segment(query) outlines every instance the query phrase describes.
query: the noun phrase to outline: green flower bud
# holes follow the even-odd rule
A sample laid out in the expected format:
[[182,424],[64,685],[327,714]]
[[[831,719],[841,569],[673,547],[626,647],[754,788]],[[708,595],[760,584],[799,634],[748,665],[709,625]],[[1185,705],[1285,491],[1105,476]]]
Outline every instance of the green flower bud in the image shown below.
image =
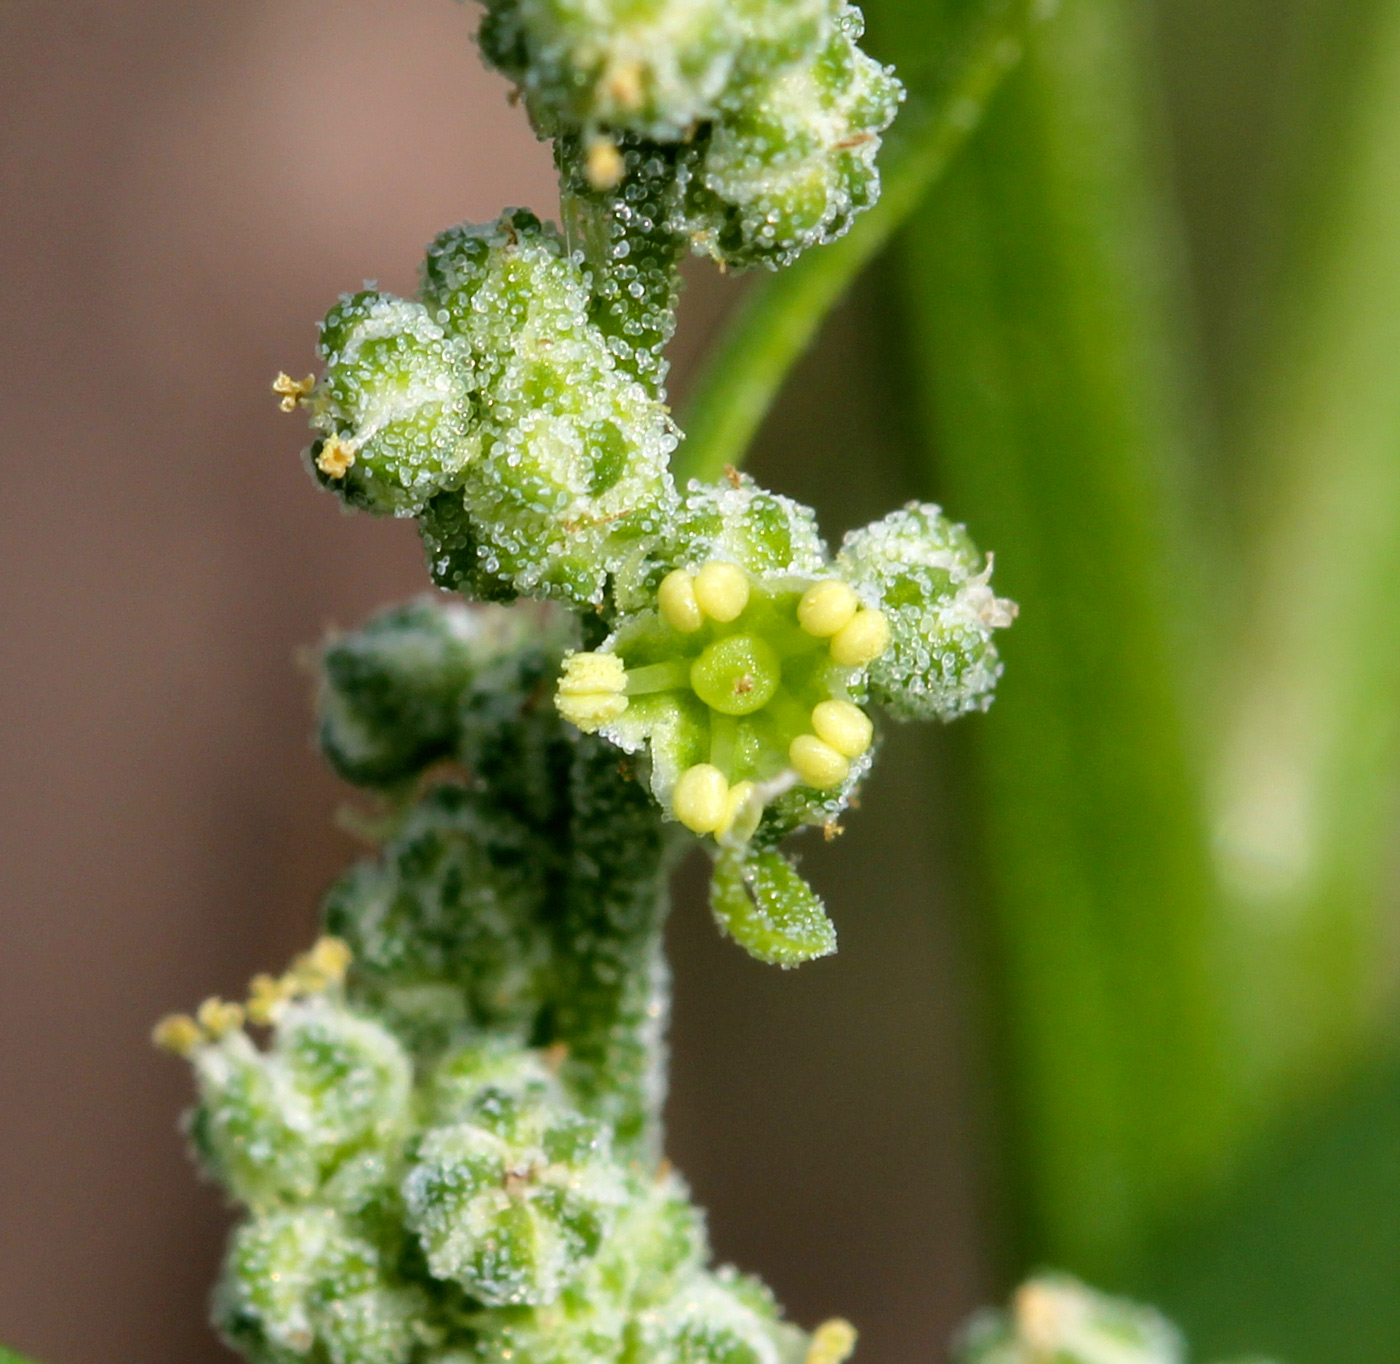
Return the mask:
[[[353,1014],[329,996],[280,1003],[270,1050],[260,1053],[239,1027],[194,1049],[192,1058],[201,1097],[191,1122],[192,1136],[204,1160],[235,1197],[257,1210],[287,1198],[308,1198],[324,1187],[347,1161],[400,1139],[406,1122],[411,1074],[408,1060],[395,1038],[378,1024]],[[351,1178],[349,1192],[360,1194],[359,1181]]]
[[685,178],[685,209],[693,242],[717,260],[736,268],[760,263],[773,268],[789,264],[806,249],[834,240],[848,229],[855,215],[877,201],[880,185],[876,160],[881,134],[893,119],[904,92],[892,72],[863,53],[857,45],[863,31],[863,17],[852,5],[837,6],[824,43],[811,59],[756,76],[727,100],[724,113],[701,144]]
[[[805,517],[785,500],[733,490],[747,514],[723,517],[711,507],[693,516],[692,527],[705,526],[692,543],[713,543],[755,565],[778,567],[778,574],[760,577],[730,559],[712,559],[695,570],[673,569],[656,587],[656,608],[627,618],[597,652],[567,656],[556,701],[561,714],[584,731],[598,731],[628,751],[650,748],[652,790],[664,807],[695,832],[725,838],[738,829],[752,830],[766,805],[800,787],[785,806],[793,823],[826,821],[842,804],[867,769],[874,732],[857,707],[867,668],[889,641],[882,614],[863,608],[854,592],[835,578],[809,579],[792,574],[793,567],[821,570],[820,544]],[[806,604],[833,591],[841,597],[836,615],[816,618]],[[845,723],[828,724],[834,701]]]
[[545,870],[537,844],[530,833],[477,793],[451,783],[434,787],[410,813],[376,859],[354,866],[329,892],[324,909],[326,929],[348,943],[354,954],[352,984],[357,996],[372,1002],[385,1018],[420,1043],[442,1038],[457,1024],[527,1030],[541,1004],[542,975],[548,962],[548,943],[537,916],[545,895]]
[[498,1035],[482,1043],[459,1047],[445,1055],[434,1067],[428,1079],[425,1097],[431,1126],[477,1121],[486,1113],[488,1125],[499,1128],[509,1116],[513,1120],[523,1114],[533,1123],[535,1111],[545,1104],[564,1105],[565,1101],[556,1076],[538,1051],[512,1045]]
[[475,356],[481,387],[478,453],[464,473],[460,498],[472,533],[464,537],[447,508],[435,508],[428,549],[439,574],[508,584],[521,594],[558,597],[576,604],[601,603],[609,575],[642,551],[668,524],[676,498],[666,463],[679,438],[663,406],[618,365],[606,339],[589,318],[590,299],[578,264],[566,254],[556,235],[518,211],[490,226],[453,229],[431,247],[423,297],[434,317],[460,334]]
[[672,533],[675,547],[670,558],[675,565],[693,568],[713,559],[730,560],[755,576],[790,575],[816,577],[826,570],[830,559],[811,510],[789,498],[762,489],[748,474],[712,485],[691,482]]
[[506,613],[419,600],[378,613],[357,631],[330,636],[321,655],[320,747],[342,777],[360,786],[390,786],[411,779],[432,763],[452,755],[457,747],[459,700],[477,671],[517,641],[521,623]]
[[468,1105],[471,1119],[431,1130],[420,1141],[414,1165],[402,1186],[408,1224],[418,1235],[434,1277],[459,1282],[475,1299],[492,1306],[551,1303],[597,1252],[628,1196],[624,1173],[612,1158],[606,1129],[598,1123],[500,1084],[485,1084]]
[[486,57],[524,90],[532,117],[541,134],[553,136],[563,127],[599,124],[664,140],[679,140],[693,123],[708,116],[730,79],[743,34],[742,6],[727,0],[521,0],[490,0],[480,39]]
[[328,369],[313,401],[314,422],[323,435],[311,452],[317,476],[351,505],[380,514],[415,515],[439,489],[455,486],[475,450],[470,440],[472,391],[476,383],[467,349],[444,331],[421,305],[368,290],[340,301],[322,324],[320,350]]
[[891,646],[869,667],[870,694],[899,719],[947,719],[988,707],[1002,668],[992,639],[994,630],[1008,626],[1016,615],[1015,603],[995,597],[990,587],[991,561],[984,562],[962,526],[949,522],[936,505],[912,504],[846,537],[837,561],[846,578],[887,616],[891,630]]
[[1185,1364],[1184,1344],[1175,1329],[1154,1310],[1096,1293],[1067,1277],[1048,1277],[1029,1281],[1016,1292],[1010,1311],[979,1314],[965,1331],[956,1355],[959,1364],[1036,1364],[1053,1359],[1058,1364]]
[[333,1364],[407,1364],[416,1343],[414,1324],[427,1305],[415,1289],[391,1282],[376,1246],[355,1233],[345,1218],[325,1208],[307,1208],[254,1218],[238,1228],[232,1241],[216,1298],[216,1321],[227,1342],[253,1359],[274,1363],[311,1358]]
[[678,1289],[699,1271],[708,1253],[702,1222],[680,1181],[673,1174],[636,1188],[598,1254],[553,1302],[538,1307],[501,1309],[479,1319],[476,1364],[508,1364],[525,1359],[534,1364],[610,1364],[617,1360],[636,1358],[629,1343],[636,1338],[635,1319],[674,1297]]
[[758,1283],[726,1268],[714,1273],[697,1273],[667,1303],[640,1315],[634,1325],[639,1348],[637,1355],[652,1364],[793,1364],[806,1356],[805,1334],[782,1321],[770,1294]]

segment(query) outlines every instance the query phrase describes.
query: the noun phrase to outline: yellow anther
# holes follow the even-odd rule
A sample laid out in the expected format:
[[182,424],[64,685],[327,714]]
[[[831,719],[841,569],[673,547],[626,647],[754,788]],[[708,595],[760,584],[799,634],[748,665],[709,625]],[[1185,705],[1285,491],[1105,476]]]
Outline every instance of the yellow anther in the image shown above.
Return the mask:
[[838,1318],[823,1323],[814,1332],[806,1355],[805,1364],[842,1364],[853,1354],[857,1340],[857,1332],[849,1322]]
[[327,985],[342,983],[353,958],[353,951],[343,939],[328,935],[320,937],[303,959],[304,967],[325,979]]
[[840,785],[849,774],[849,761],[837,750],[814,735],[801,735],[792,741],[789,750],[789,760],[804,784],[820,790],[826,790]]
[[725,821],[730,787],[727,779],[718,768],[706,763],[693,765],[683,773],[675,785],[672,802],[675,815],[682,824],[697,834],[715,833]]
[[856,593],[847,583],[833,579],[816,583],[805,592],[799,602],[797,610],[798,620],[804,631],[818,638],[830,638],[843,629],[857,613],[860,603]]
[[736,565],[720,561],[712,561],[701,568],[695,575],[693,586],[696,601],[704,614],[721,623],[729,623],[736,619],[749,603],[750,587],[747,575]]
[[173,1014],[160,1020],[152,1031],[152,1042],[160,1049],[182,1057],[190,1057],[198,1046],[207,1040],[206,1034],[195,1019],[186,1014]]
[[268,1026],[273,1022],[277,1006],[290,995],[285,981],[264,973],[256,976],[249,982],[249,996],[245,1008],[249,1020],[258,1026]]
[[307,375],[303,380],[296,380],[284,372],[279,372],[272,385],[272,391],[280,397],[280,409],[286,413],[292,413],[314,391],[316,384],[315,375]]
[[355,463],[355,447],[338,436],[333,435],[326,438],[316,458],[316,463],[321,472],[332,478],[342,478]]
[[566,655],[556,697],[556,706],[561,716],[585,732],[594,732],[623,714],[627,708],[625,665],[617,655],[593,652],[579,652]]
[[602,81],[602,89],[621,109],[634,110],[640,108],[643,98],[643,72],[641,64],[636,60],[619,62],[611,67]]
[[291,967],[279,984],[284,996],[320,993],[342,983],[353,955],[347,944],[341,939],[327,936],[318,940],[312,949],[294,959]]
[[658,604],[661,615],[673,628],[682,633],[691,633],[699,629],[703,622],[704,617],[697,599],[693,576],[683,569],[675,569],[663,579],[658,589]]
[[741,841],[749,839],[756,830],[762,816],[763,808],[756,796],[756,787],[754,782],[746,780],[735,784],[729,790],[723,820],[715,833],[722,836],[732,834]]
[[241,1005],[224,1001],[216,996],[207,999],[200,1005],[196,1015],[198,1025],[212,1038],[216,1040],[242,1027],[245,1017],[244,1010]]
[[616,188],[625,175],[624,159],[613,140],[605,136],[598,136],[589,143],[586,154],[585,171],[590,186],[597,191],[606,191]]
[[879,657],[890,644],[890,625],[882,611],[862,608],[832,639],[830,650],[832,659],[841,666],[863,667]]
[[817,736],[844,757],[851,759],[859,757],[868,751],[873,740],[873,724],[865,712],[851,702],[840,700],[829,700],[817,704],[812,713],[812,724]]

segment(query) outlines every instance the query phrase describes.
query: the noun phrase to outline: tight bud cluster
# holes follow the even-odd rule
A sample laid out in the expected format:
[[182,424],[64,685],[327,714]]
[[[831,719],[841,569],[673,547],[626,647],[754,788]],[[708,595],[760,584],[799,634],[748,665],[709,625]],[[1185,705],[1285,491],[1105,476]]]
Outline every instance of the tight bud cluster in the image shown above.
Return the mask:
[[188,1127],[199,1159],[243,1208],[215,1302],[220,1330],[257,1364],[841,1364],[855,1344],[852,1328],[837,1320],[808,1335],[784,1323],[766,1289],[730,1269],[709,1269],[702,1219],[660,1156],[668,979],[660,945],[672,856],[698,838],[715,859],[710,902],[719,925],[756,957],[789,967],[835,949],[825,908],[778,845],[804,824],[833,829],[874,760],[877,706],[896,719],[950,717],[987,706],[1001,668],[991,637],[1015,612],[989,589],[990,564],[935,506],[912,505],[828,548],[810,511],[735,474],[716,486],[677,487],[670,462],[681,438],[664,401],[665,357],[687,249],[729,266],[780,266],[841,234],[880,191],[875,152],[903,94],[894,74],[861,51],[862,16],[844,0],[485,0],[482,53],[515,82],[540,135],[555,139],[563,229],[522,210],[444,231],[429,247],[414,300],[369,289],[340,299],[321,326],[322,375],[275,381],[282,408],[310,416],[312,475],[352,509],[417,519],[434,583],[484,605],[412,602],[326,643],[320,694],[320,744],[334,767],[379,807],[361,821],[379,847],[332,886],[323,908],[324,938],[282,977],[258,977],[242,1004],[214,1000],[159,1025],[157,1041],[192,1061],[200,1097]]
[[517,83],[541,136],[583,139],[581,166],[593,189],[610,190],[629,175],[624,149],[634,152],[633,166],[660,151],[669,167],[663,210],[673,235],[728,266],[781,265],[844,232],[855,215],[879,197],[876,151],[904,93],[893,73],[859,49],[864,24],[859,11],[842,0],[553,0],[488,0],[481,46],[488,61]]
[[713,1364],[839,1364],[855,1338],[841,1322],[810,1336],[785,1323],[765,1289],[730,1269],[710,1270],[702,1219],[659,1154],[661,986],[658,946],[667,862],[650,798],[604,742],[569,730],[547,699],[571,622],[559,612],[414,603],[326,644],[321,701],[323,747],[342,772],[386,800],[379,853],[351,869],[329,892],[324,912],[327,935],[280,977],[257,976],[242,1003],[215,999],[158,1025],[156,1041],[192,1062],[199,1098],[187,1125],[198,1159],[247,1212],[232,1238],[214,1302],[223,1336],[257,1364],[500,1364],[591,1364],[638,1359]]

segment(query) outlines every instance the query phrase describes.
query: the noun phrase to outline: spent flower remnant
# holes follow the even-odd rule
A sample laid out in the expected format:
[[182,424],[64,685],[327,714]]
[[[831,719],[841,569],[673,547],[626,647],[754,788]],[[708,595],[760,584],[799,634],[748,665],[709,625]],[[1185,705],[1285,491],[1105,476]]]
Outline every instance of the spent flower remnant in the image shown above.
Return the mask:
[[1015,613],[990,590],[990,563],[936,506],[913,504],[827,548],[810,510],[733,472],[718,484],[678,486],[670,462],[681,440],[663,392],[683,254],[692,250],[730,267],[778,268],[839,235],[879,194],[876,151],[903,93],[892,72],[861,51],[862,16],[840,0],[487,0],[480,50],[518,86],[536,130],[556,143],[562,227],[522,209],[446,230],[429,246],[415,300],[367,289],[340,299],[320,327],[321,374],[274,383],[281,406],[311,419],[310,472],[353,510],[417,519],[433,583],[451,593],[389,609],[321,650],[320,745],[335,770],[379,804],[366,824],[378,847],[328,891],[322,939],[282,977],[258,976],[242,1004],[214,1000],[158,1026],[157,1042],[192,1061],[199,1096],[188,1127],[197,1158],[246,1211],[226,1257],[214,1310],[227,1341],[260,1364],[840,1364],[856,1337],[839,1319],[808,1334],[787,1323],[761,1284],[710,1262],[701,1216],[661,1154],[668,974],[660,951],[669,868],[697,841],[713,858],[711,905],[722,928],[758,958],[789,967],[835,950],[835,930],[781,842],[805,825],[833,830],[873,763],[879,710],[895,719],[948,718],[987,707],[1001,669],[992,637]]

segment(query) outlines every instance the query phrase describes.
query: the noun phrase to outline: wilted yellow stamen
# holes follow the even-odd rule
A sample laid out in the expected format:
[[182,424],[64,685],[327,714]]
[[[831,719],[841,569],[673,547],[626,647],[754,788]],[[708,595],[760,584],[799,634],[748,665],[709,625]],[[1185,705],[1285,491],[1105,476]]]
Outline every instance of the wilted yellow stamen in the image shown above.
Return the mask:
[[890,644],[890,625],[883,611],[861,608],[832,639],[830,652],[833,660],[840,665],[851,667],[864,666],[880,656]]
[[857,613],[860,603],[856,593],[847,583],[834,579],[817,583],[808,588],[799,602],[797,610],[799,624],[807,633],[819,638],[831,638],[847,625]]
[[319,993],[342,983],[353,955],[348,945],[339,938],[328,936],[320,938],[309,951],[297,957],[280,984],[285,995]]
[[663,579],[658,589],[658,604],[661,615],[673,628],[682,633],[692,633],[701,627],[704,617],[696,597],[693,576],[683,569],[675,569]]
[[873,724],[865,712],[851,702],[833,699],[819,703],[812,712],[812,726],[819,738],[847,759],[855,759],[868,751],[873,740]]
[[585,732],[594,732],[623,714],[627,708],[625,665],[617,655],[593,652],[577,652],[566,656],[556,696],[556,707],[563,718]]
[[729,784],[725,776],[718,768],[708,764],[697,764],[685,771],[676,783],[673,794],[673,809],[679,821],[697,834],[708,834],[716,832],[724,822],[728,807]]
[[207,999],[200,1005],[196,1015],[199,1026],[212,1038],[216,1040],[242,1027],[245,1017],[244,1011],[241,1005],[224,1001],[216,996]]
[[319,939],[308,954],[308,963],[323,973],[334,983],[342,982],[353,959],[353,952],[345,940],[327,934]]
[[614,189],[622,180],[625,172],[624,160],[615,143],[609,137],[597,137],[589,143],[586,155],[585,170],[588,181],[593,189],[603,191]]
[[314,391],[316,384],[315,375],[307,375],[303,380],[296,380],[284,372],[279,372],[272,385],[273,392],[280,397],[279,407],[283,412],[291,413]]
[[321,472],[332,478],[342,478],[355,463],[355,447],[350,443],[333,434],[325,439],[315,461]]
[[195,1019],[186,1014],[173,1014],[160,1020],[152,1031],[152,1041],[157,1048],[188,1059],[200,1044],[207,1040],[206,1035]]
[[819,790],[826,790],[840,785],[849,774],[849,762],[840,752],[814,735],[801,735],[792,741],[789,750],[789,760],[804,783]]
[[245,1008],[250,1021],[260,1026],[269,1026],[273,1021],[276,1007],[290,996],[285,981],[264,973],[254,977],[249,983],[249,996]]
[[748,604],[751,589],[747,575],[736,565],[720,561],[712,561],[701,568],[695,575],[693,586],[695,598],[703,613],[719,623],[729,623],[736,619]]
[[830,1320],[820,1325],[813,1334],[806,1357],[805,1364],[843,1364],[853,1353],[857,1340],[857,1332],[849,1322],[839,1318]]

